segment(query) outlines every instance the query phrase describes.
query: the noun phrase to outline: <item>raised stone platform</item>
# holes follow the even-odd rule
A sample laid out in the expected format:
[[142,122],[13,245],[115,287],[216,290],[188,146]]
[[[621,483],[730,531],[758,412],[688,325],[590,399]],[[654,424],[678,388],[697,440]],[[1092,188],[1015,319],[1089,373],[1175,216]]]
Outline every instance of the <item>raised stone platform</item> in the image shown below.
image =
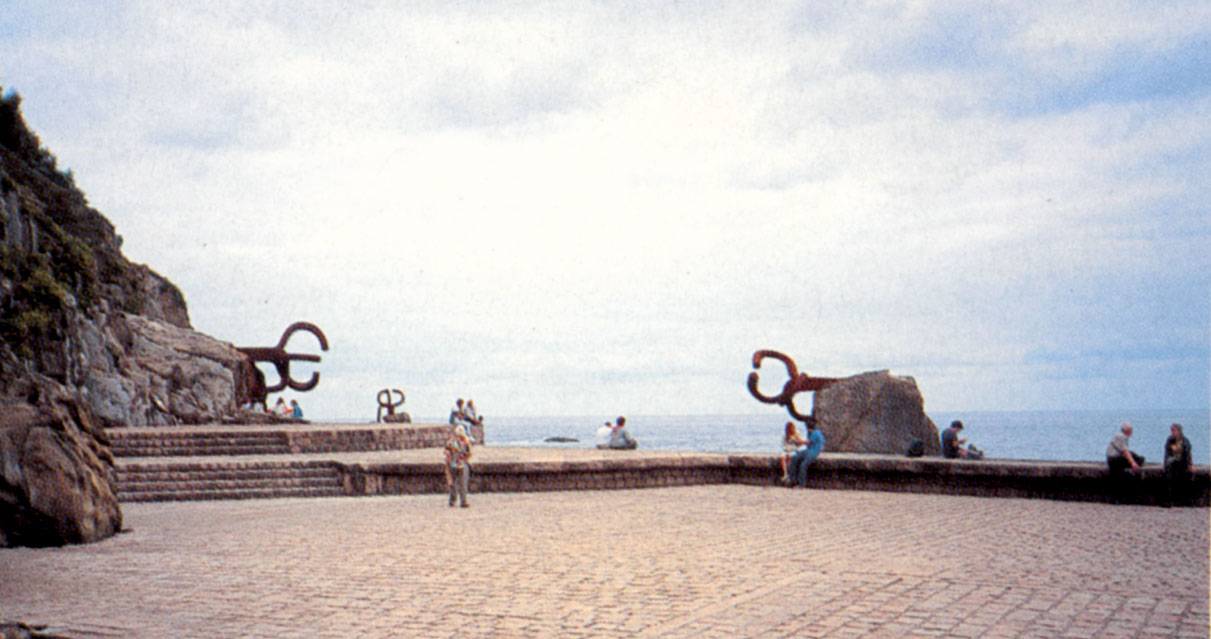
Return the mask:
[[[440,447],[449,435],[449,426],[445,424],[314,424],[300,422],[291,424],[245,425],[207,425],[110,428],[105,431],[115,457],[207,456],[226,455],[285,455],[306,453],[356,452]],[[475,426],[471,435],[473,442],[483,443],[483,426]]]
[[[118,429],[107,431],[113,441],[148,440],[137,445],[114,446],[120,497],[123,501],[202,500],[305,496],[353,496],[434,493],[446,491],[440,446],[449,428],[442,424],[382,425],[299,425],[293,426],[204,426],[150,429]],[[476,446],[473,459],[471,492],[515,492],[644,488],[712,484],[778,485],[778,454],[732,454],[637,450],[619,451],[561,447],[531,448]],[[825,453],[811,468],[810,487],[819,489],[866,490],[1103,502],[1112,500],[1104,463],[1001,460],[967,461],[880,455]],[[1164,489],[1160,466],[1148,464],[1129,502],[1155,504]],[[1195,470],[1194,503],[1204,507],[1211,503],[1211,469],[1202,465]],[[261,452],[259,438],[268,435],[279,439],[270,452]]]

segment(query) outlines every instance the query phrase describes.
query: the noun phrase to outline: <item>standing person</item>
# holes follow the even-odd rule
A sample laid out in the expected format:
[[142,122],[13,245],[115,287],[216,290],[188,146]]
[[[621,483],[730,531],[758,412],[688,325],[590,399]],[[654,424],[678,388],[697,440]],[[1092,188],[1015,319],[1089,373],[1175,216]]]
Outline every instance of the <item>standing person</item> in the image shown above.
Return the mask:
[[800,436],[793,421],[787,421],[785,425],[784,435],[782,441],[782,446],[783,452],[780,458],[781,460],[782,474],[781,481],[784,483],[789,483],[788,467],[791,456],[799,451],[802,445],[809,443]]
[[290,403],[291,409],[291,416],[295,419],[299,420],[303,419],[303,412],[297,400],[292,399]]
[[1164,505],[1170,507],[1175,504],[1182,505],[1186,503],[1189,485],[1192,475],[1192,447],[1190,442],[1184,435],[1182,426],[1174,422],[1171,426],[1171,436],[1165,441],[1164,456],[1164,469],[1166,484],[1166,497]]
[[602,426],[598,428],[595,434],[595,441],[597,449],[605,449],[609,447],[613,426],[611,422],[607,421]]
[[612,430],[609,444],[609,448],[614,449],[633,449],[637,448],[637,442],[629,433],[626,428],[626,418],[623,416],[619,416],[615,425]]
[[1114,436],[1108,446],[1106,454],[1112,494],[1111,499],[1113,503],[1118,503],[1125,495],[1132,478],[1127,469],[1134,473],[1138,473],[1144,461],[1144,457],[1129,449],[1129,439],[1133,432],[1133,425],[1129,422],[1123,422],[1120,427],[1120,432]]
[[808,417],[805,423],[808,429],[808,435],[806,441],[806,447],[796,453],[791,457],[789,465],[789,476],[793,487],[806,488],[808,467],[814,462],[824,449],[825,441],[823,434],[817,427],[816,420],[812,417]]
[[471,446],[466,434],[465,428],[461,424],[454,427],[453,433],[445,445],[445,471],[449,493],[448,505],[453,508],[457,497],[462,508],[468,507],[467,496],[469,485],[469,481]]

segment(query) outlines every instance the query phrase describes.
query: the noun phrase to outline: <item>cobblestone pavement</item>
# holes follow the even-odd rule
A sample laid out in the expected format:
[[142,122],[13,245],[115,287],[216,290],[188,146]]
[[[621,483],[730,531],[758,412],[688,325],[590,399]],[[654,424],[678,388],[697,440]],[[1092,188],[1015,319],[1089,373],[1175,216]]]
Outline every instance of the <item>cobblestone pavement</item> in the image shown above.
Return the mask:
[[71,637],[573,637],[1038,637],[1208,637],[1209,519],[1207,509],[1172,509],[1030,500],[840,491],[793,490],[729,485],[627,491],[473,494],[470,509],[447,508],[444,495],[223,502],[126,504],[128,532],[98,544],[63,549],[0,549],[0,618],[38,624]]

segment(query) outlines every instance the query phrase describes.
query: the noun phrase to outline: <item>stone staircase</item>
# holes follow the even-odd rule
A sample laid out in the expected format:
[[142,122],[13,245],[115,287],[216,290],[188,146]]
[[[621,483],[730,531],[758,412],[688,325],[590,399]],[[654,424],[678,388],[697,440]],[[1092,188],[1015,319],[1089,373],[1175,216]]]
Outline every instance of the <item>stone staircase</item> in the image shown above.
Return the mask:
[[110,432],[111,450],[115,457],[212,456],[235,455],[283,455],[291,453],[289,441],[282,432],[266,431],[233,431],[223,432],[162,432],[152,436],[142,436],[133,432],[124,432],[119,437]]
[[291,497],[330,497],[344,495],[342,475],[335,463],[324,461],[234,461],[227,462],[121,463],[116,466],[120,501],[129,502],[239,499]]
[[[127,502],[341,496],[349,494],[339,458],[410,449],[439,447],[447,436],[449,426],[442,424],[387,425],[383,424],[341,425],[280,424],[276,425],[218,425],[106,429],[106,434],[114,457],[119,500]],[[475,433],[482,442],[482,428]]]

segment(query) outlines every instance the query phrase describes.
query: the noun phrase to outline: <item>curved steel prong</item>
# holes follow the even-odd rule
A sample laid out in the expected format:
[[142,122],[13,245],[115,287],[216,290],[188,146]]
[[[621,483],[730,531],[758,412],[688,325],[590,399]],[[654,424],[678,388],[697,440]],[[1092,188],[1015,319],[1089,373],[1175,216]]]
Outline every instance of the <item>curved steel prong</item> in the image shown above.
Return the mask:
[[824,388],[838,380],[834,378],[817,378],[799,372],[795,363],[790,357],[777,351],[769,350],[757,350],[753,356],[753,369],[759,369],[764,359],[771,358],[781,361],[786,368],[789,378],[778,395],[772,396],[767,396],[761,393],[758,388],[758,372],[749,373],[747,383],[749,391],[755,398],[764,403],[775,404],[786,407],[790,415],[796,419],[806,422],[811,418],[800,413],[794,405],[794,396],[802,392],[813,392]]
[[318,385],[320,374],[314,371],[308,381],[293,380],[290,370],[291,361],[321,362],[320,355],[289,353],[284,349],[294,333],[301,331],[308,332],[315,336],[323,352],[329,349],[328,342],[322,330],[317,326],[308,322],[296,322],[286,328],[276,347],[259,347],[239,348],[254,362],[266,362],[272,364],[279,376],[279,380],[271,386],[264,386],[264,393],[254,399],[263,401],[265,395],[283,390],[288,387],[296,391],[305,392],[313,389]]
[[322,351],[328,351],[328,345],[326,337],[319,327],[309,322],[296,322],[287,327],[278,343],[277,348],[284,352],[286,345],[294,333],[301,331],[309,332],[315,336],[319,342]]
[[797,367],[791,358],[779,352],[770,350],[759,350],[754,353],[752,361],[754,369],[759,369],[764,359],[769,358],[777,359],[783,363],[787,371],[789,380],[784,384],[782,392],[773,397],[762,394],[758,389],[758,373],[754,371],[748,375],[748,387],[750,392],[755,398],[764,403],[784,405],[788,391],[798,375]]

